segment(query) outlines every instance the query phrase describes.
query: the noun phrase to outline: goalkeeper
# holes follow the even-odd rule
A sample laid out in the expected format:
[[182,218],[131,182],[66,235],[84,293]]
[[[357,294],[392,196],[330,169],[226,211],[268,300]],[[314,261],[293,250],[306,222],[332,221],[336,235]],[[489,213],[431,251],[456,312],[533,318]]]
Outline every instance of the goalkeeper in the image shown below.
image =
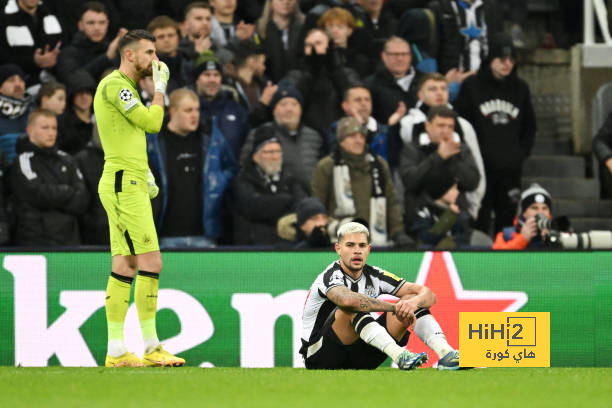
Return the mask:
[[[169,75],[168,67],[156,57],[154,38],[149,32],[142,30],[132,30],[119,40],[120,67],[104,78],[98,85],[94,99],[94,110],[100,137],[105,156],[105,164],[98,188],[100,199],[108,215],[112,260],[112,270],[106,290],[106,311],[108,330],[108,349],[105,366],[110,367],[133,366],[184,366],[185,360],[174,356],[163,349],[157,337],[155,321],[160,272],[162,268],[162,260],[153,219],[150,199],[156,196],[158,191],[148,165],[145,132],[156,133],[161,129],[164,112],[164,95]],[[123,327],[130,300],[131,286],[135,278],[135,301],[144,342],[144,354],[142,360],[127,350],[124,344]],[[155,86],[155,92],[150,109],[143,105],[136,90],[136,85],[140,79],[152,75]]]

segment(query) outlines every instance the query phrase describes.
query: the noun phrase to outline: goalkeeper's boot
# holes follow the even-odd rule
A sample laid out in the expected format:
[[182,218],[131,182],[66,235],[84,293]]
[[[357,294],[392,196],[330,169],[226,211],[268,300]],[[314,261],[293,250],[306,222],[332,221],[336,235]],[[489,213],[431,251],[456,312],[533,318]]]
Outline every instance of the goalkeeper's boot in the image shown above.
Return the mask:
[[109,355],[106,356],[105,367],[143,367],[143,363],[137,356],[130,352],[126,352],[126,353],[118,357],[113,357]]
[[185,365],[185,360],[179,357],[177,357],[164,350],[160,344],[153,350],[149,353],[144,354],[142,361],[144,365],[150,367],[162,366],[167,366],[176,367]]
[[437,370],[457,370],[470,369],[474,367],[460,367],[459,362],[459,350],[453,350],[445,355],[443,358],[438,361]]
[[419,353],[413,353],[408,350],[404,350],[398,359],[397,364],[400,370],[411,370],[417,368],[428,361],[428,357],[425,352]]

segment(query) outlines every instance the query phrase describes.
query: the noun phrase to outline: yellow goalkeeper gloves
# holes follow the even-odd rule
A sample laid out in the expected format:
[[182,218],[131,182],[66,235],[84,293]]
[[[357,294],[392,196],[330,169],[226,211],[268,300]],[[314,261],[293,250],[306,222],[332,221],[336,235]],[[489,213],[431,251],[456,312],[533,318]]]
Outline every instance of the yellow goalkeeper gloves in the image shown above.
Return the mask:
[[167,66],[164,62],[156,60],[152,60],[152,77],[154,84],[155,92],[165,93],[170,74]]

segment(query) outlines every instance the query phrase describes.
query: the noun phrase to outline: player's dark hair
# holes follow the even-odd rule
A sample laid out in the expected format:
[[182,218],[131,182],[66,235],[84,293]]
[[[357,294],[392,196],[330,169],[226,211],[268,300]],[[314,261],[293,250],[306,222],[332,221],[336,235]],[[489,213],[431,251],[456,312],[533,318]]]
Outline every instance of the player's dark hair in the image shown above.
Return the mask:
[[106,7],[103,3],[96,1],[89,1],[85,3],[84,3],[81,8],[81,18],[85,12],[90,11],[96,12],[99,13],[104,13],[108,18],[108,12]]
[[137,42],[143,39],[148,40],[155,43],[155,38],[149,31],[141,29],[136,29],[130,31],[123,36],[119,41],[119,45],[118,46],[120,54],[123,55],[123,50],[129,45],[135,42]]

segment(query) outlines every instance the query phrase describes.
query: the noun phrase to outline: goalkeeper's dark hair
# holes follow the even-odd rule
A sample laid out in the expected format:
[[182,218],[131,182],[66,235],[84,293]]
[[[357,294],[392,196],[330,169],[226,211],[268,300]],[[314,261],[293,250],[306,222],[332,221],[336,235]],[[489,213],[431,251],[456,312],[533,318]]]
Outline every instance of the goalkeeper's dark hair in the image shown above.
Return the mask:
[[119,41],[118,47],[119,49],[120,55],[123,55],[123,52],[126,47],[131,44],[139,41],[143,39],[148,40],[155,43],[155,38],[149,31],[141,29],[136,29],[130,31],[123,36]]

